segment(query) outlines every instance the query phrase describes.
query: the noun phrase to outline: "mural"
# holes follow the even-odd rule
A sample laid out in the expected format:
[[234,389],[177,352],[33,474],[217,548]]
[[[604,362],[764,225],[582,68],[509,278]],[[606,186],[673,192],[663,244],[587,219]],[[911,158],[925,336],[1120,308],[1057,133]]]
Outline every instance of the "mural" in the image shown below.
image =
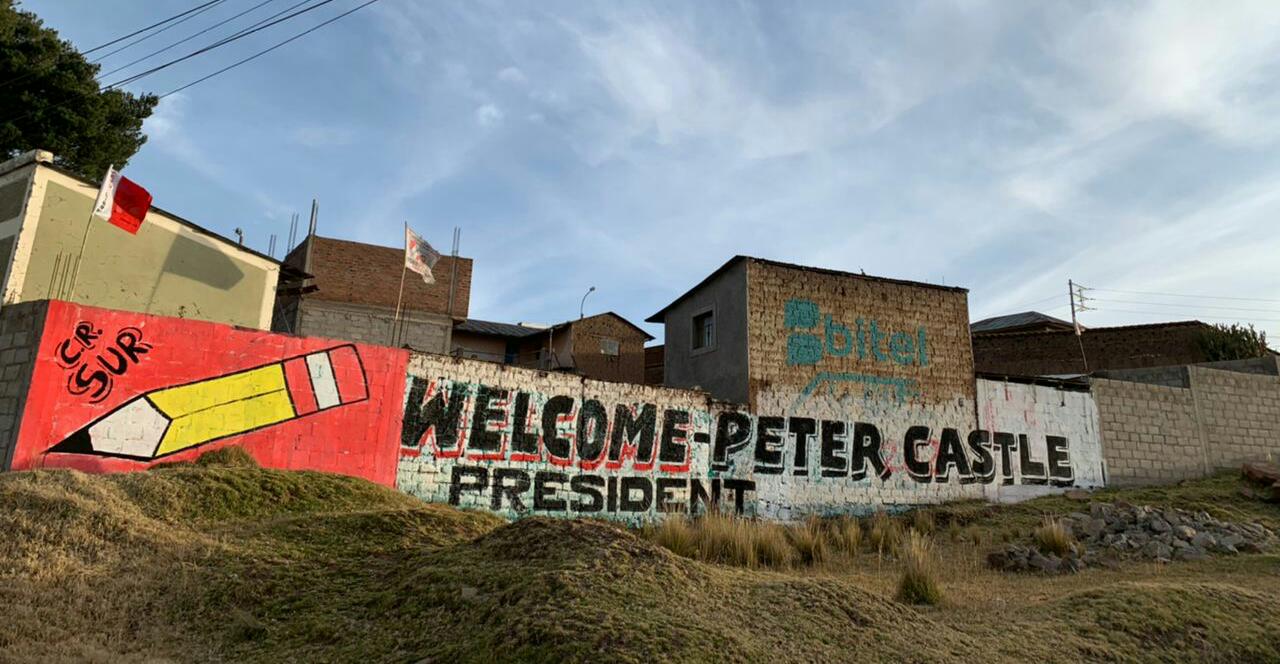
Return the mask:
[[994,428],[968,428],[941,423],[974,421],[971,406],[946,409],[902,406],[878,419],[851,420],[793,415],[756,415],[679,390],[638,391],[639,386],[603,383],[515,369],[503,370],[504,385],[455,379],[484,365],[417,355],[410,361],[397,487],[427,500],[512,515],[604,516],[627,521],[647,521],[668,513],[700,513],[714,503],[743,514],[789,520],[811,514],[859,513],[958,498],[998,497],[1012,487],[1042,487],[1049,491],[1077,485],[1077,475],[1094,466],[1077,458],[1096,458],[1097,437],[1070,438],[1079,428],[1064,431],[1005,420],[990,423]]
[[394,349],[280,335],[210,323],[98,309],[52,301],[31,384],[31,392],[12,463],[14,468],[69,467],[89,471],[139,470],[155,462],[191,459],[215,445],[240,445],[265,466],[341,472],[393,485],[407,352]]

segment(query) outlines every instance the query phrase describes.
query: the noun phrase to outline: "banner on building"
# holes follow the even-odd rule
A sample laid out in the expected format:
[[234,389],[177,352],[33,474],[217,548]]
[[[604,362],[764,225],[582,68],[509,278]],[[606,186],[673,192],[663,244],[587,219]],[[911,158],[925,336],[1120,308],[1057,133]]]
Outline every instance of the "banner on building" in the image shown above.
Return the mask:
[[105,176],[93,208],[93,216],[100,218],[132,234],[137,233],[150,207],[152,196],[147,190],[122,175],[111,165]]

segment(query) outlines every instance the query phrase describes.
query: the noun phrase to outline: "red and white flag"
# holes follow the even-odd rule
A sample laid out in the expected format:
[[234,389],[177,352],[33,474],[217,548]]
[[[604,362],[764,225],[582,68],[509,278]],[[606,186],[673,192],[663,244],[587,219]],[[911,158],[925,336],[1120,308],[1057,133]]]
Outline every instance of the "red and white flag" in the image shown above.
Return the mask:
[[405,267],[421,275],[427,284],[435,283],[432,269],[442,256],[424,239],[412,231],[406,224],[405,229],[406,234]]
[[132,234],[136,234],[148,211],[152,200],[151,194],[129,179],[124,177],[112,166],[108,170],[100,189],[93,210],[93,216],[103,219]]

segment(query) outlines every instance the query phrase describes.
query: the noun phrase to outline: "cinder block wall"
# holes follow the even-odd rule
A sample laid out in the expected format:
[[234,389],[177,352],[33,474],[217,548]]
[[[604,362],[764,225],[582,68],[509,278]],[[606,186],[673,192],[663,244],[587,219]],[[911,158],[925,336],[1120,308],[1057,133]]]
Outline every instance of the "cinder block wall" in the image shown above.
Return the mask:
[[1185,368],[1188,387],[1182,388],[1097,378],[1091,386],[1099,410],[1102,445],[1111,485],[1165,483],[1205,475],[1217,469],[1233,467],[1245,461],[1280,457],[1280,377],[1191,366]]
[[26,403],[48,307],[47,300],[0,306],[0,470],[10,470],[22,416]]
[[1204,475],[1207,469],[1192,393],[1189,389],[1114,380],[1100,379],[1092,382],[1092,390],[1099,413],[1100,435],[1108,473],[1108,484],[1115,486],[1168,483]]
[[452,323],[448,316],[416,311],[402,313],[401,328],[398,333],[393,330],[395,312],[391,309],[319,300],[302,300],[297,335],[316,336],[382,345],[408,346],[416,350],[444,354],[448,353]]

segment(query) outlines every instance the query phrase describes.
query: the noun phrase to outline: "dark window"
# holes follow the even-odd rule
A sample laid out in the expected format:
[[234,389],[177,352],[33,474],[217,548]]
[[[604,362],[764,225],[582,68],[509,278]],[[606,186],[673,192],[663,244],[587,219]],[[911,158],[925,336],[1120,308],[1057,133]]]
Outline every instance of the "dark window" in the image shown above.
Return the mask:
[[697,349],[710,348],[714,343],[715,338],[714,323],[714,312],[708,311],[694,316],[692,320],[692,349]]

